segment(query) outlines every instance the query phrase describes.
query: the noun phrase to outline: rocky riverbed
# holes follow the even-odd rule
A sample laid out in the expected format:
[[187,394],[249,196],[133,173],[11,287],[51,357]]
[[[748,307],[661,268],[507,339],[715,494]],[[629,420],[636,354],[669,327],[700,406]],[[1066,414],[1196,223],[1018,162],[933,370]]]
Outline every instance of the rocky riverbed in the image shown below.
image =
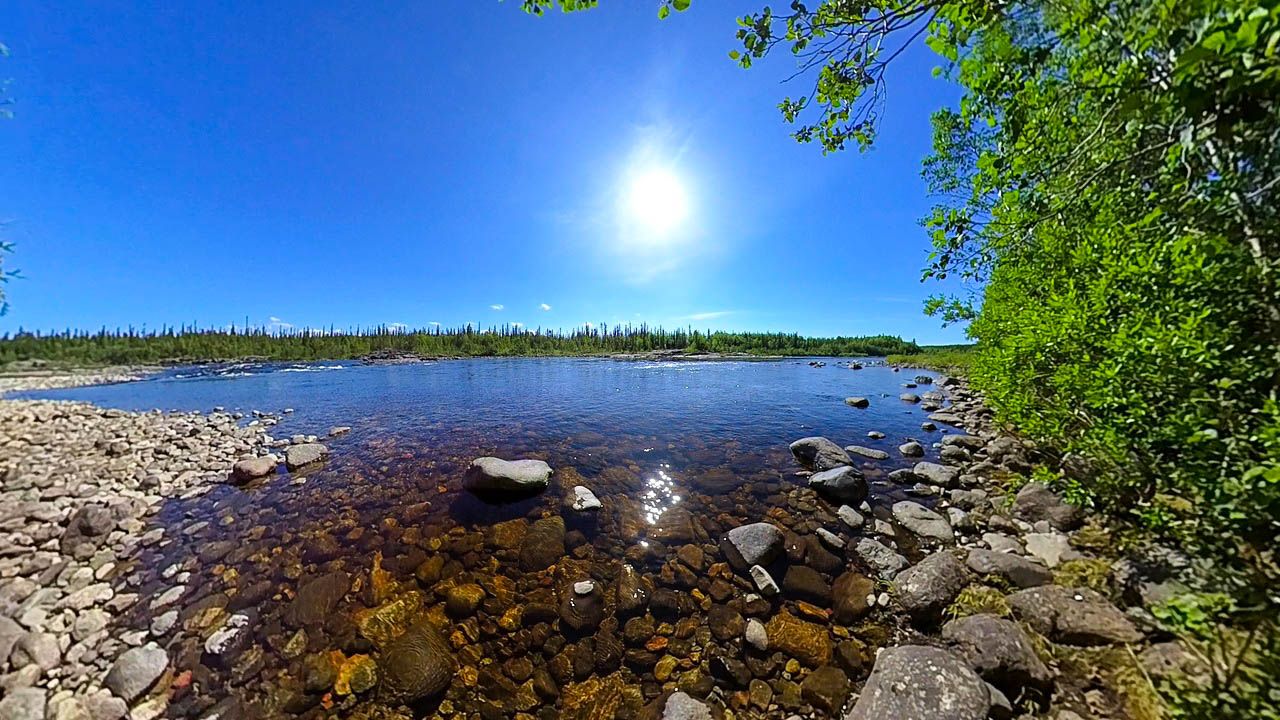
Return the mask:
[[270,415],[125,413],[71,403],[0,400],[0,471],[4,528],[0,556],[0,718],[482,717],[569,718],[837,717],[882,720],[1006,717],[1121,718],[1131,715],[1117,678],[1139,656],[1147,673],[1185,666],[1186,656],[1156,635],[1140,602],[1151,587],[1126,566],[1098,558],[1107,533],[1043,485],[1018,481],[1045,460],[1030,443],[996,432],[980,399],[952,380],[900,403],[922,414],[919,438],[896,444],[873,431],[858,438],[803,438],[768,456],[690,442],[670,455],[699,474],[697,485],[684,490],[633,463],[599,462],[622,440],[579,436],[572,452],[556,448],[515,466],[385,441],[357,451],[344,447],[345,427],[322,446],[306,435],[278,441],[267,435],[279,418]]

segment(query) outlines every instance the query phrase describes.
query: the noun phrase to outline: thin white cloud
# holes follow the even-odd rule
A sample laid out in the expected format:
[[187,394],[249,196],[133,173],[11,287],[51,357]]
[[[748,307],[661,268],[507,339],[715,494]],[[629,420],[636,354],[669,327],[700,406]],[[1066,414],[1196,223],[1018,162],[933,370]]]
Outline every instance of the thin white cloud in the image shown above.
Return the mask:
[[394,330],[403,330],[408,328],[407,324],[403,323],[395,322],[397,323],[391,323],[387,325],[388,328]]
[[292,324],[285,322],[279,317],[271,316],[269,318],[268,329],[275,330],[286,330],[294,328]]
[[523,323],[517,322],[513,322],[509,324],[514,328],[518,329],[523,327]]
[[502,304],[492,304],[494,305],[490,305],[491,309],[495,311],[500,311],[504,309],[504,305]]
[[428,324],[434,327],[438,327],[442,324],[439,322],[433,321]]
[[736,311],[710,311],[697,313],[686,316],[681,319],[696,321],[702,321],[720,318],[734,313]]
[[539,307],[541,311],[549,311],[552,309],[550,305],[545,303],[541,303]]

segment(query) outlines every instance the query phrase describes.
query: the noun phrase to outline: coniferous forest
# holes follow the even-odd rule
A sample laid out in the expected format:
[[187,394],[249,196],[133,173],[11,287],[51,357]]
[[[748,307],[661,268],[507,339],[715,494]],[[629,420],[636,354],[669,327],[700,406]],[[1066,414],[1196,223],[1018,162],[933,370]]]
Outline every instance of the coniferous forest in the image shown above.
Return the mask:
[[509,325],[481,330],[471,328],[408,330],[383,326],[342,332],[331,330],[295,330],[163,328],[159,330],[102,330],[92,333],[73,331],[49,334],[22,332],[0,336],[0,364],[35,360],[72,365],[141,364],[221,361],[248,359],[299,361],[359,358],[376,354],[400,353],[431,357],[538,356],[582,356],[657,352],[745,354],[764,356],[878,356],[916,353],[920,348],[915,342],[891,336],[813,338],[791,333],[736,333],[689,329],[668,330],[658,327],[604,324],[567,331],[522,328]]

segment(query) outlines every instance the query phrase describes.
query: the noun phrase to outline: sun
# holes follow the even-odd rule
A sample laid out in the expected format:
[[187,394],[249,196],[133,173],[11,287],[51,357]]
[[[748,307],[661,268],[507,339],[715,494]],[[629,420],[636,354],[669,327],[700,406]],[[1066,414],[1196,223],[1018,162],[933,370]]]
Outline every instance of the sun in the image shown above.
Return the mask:
[[655,168],[636,173],[631,179],[625,195],[625,210],[630,219],[654,235],[660,236],[669,234],[680,227],[688,215],[688,198],[682,182],[675,173],[667,169]]

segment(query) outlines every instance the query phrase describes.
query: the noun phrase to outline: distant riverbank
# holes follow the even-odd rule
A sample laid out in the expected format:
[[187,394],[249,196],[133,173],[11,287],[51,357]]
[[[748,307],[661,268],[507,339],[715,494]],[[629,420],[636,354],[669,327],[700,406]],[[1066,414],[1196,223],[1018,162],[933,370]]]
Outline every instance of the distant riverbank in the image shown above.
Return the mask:
[[236,361],[307,361],[372,359],[378,361],[433,359],[460,357],[661,355],[672,359],[687,356],[798,357],[861,357],[919,353],[923,348],[915,342],[888,335],[825,338],[807,337],[792,333],[735,333],[682,329],[671,331],[659,328],[602,325],[565,332],[544,329],[530,330],[508,326],[481,331],[470,328],[410,332],[383,328],[355,332],[315,331],[276,333],[259,330],[158,331],[149,333],[104,331],[92,334],[73,332],[53,334],[24,333],[0,338],[0,369],[33,364],[54,367],[98,367],[114,365],[164,365]]

